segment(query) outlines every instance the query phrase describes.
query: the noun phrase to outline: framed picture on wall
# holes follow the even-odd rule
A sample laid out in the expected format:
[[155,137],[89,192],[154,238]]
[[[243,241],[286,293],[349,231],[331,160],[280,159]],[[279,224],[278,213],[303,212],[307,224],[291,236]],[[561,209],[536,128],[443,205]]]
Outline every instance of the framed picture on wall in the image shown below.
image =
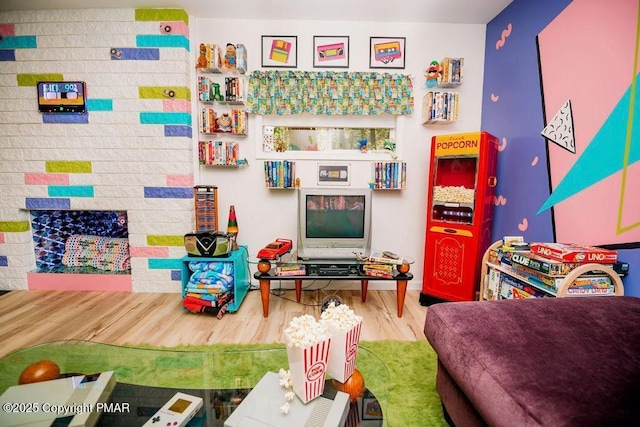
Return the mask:
[[313,41],[313,68],[348,68],[349,64],[349,36],[314,36]]
[[405,69],[405,53],[406,41],[405,37],[370,37],[370,68],[395,69]]
[[287,68],[297,68],[297,36],[272,36],[262,35],[262,41],[261,56],[262,58],[261,67]]
[[350,163],[318,163],[318,185],[350,185]]

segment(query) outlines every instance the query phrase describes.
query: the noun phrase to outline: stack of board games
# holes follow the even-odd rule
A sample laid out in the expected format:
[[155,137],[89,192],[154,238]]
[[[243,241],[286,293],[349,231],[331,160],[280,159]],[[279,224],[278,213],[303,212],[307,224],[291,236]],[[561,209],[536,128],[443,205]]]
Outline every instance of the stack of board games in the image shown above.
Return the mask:
[[365,275],[368,276],[383,278],[393,278],[393,266],[392,264],[373,261],[365,261],[362,267]]
[[302,276],[306,275],[306,269],[304,265],[292,263],[277,265],[275,269],[275,274],[278,276]]
[[[489,300],[555,296],[564,282],[566,276],[573,270],[586,263],[603,263],[603,268],[610,267],[619,275],[623,277],[628,273],[628,263],[619,262],[615,251],[576,244],[530,243],[530,250],[506,250],[502,247],[490,250],[487,262],[489,269],[486,277],[483,298]],[[567,289],[567,296],[590,295],[614,295],[614,284],[610,276],[604,272],[595,269],[575,279]],[[539,253],[551,253],[550,257],[542,256]]]
[[611,264],[617,262],[617,251],[573,243],[569,244],[557,243],[531,243],[531,252],[537,255],[556,261],[574,263],[602,263]]

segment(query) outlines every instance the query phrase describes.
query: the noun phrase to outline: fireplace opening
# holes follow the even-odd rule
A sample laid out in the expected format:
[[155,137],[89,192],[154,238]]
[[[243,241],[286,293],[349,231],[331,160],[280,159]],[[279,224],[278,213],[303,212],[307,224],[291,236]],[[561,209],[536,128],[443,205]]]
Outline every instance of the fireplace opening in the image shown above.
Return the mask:
[[87,210],[31,210],[31,220],[37,273],[131,274],[128,233],[127,211]]

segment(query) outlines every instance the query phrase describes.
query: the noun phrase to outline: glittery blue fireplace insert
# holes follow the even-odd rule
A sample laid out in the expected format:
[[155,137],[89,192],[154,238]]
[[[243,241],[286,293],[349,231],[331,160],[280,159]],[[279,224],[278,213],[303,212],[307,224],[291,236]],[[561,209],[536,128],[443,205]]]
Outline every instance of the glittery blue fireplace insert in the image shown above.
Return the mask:
[[88,265],[70,267],[63,264],[63,257],[65,253],[65,243],[70,236],[79,235],[99,236],[113,238],[128,238],[128,224],[126,211],[104,211],[93,210],[89,211],[67,210],[31,210],[31,219],[37,272],[58,273],[89,273],[130,274],[130,267],[120,271],[111,271],[99,269]]

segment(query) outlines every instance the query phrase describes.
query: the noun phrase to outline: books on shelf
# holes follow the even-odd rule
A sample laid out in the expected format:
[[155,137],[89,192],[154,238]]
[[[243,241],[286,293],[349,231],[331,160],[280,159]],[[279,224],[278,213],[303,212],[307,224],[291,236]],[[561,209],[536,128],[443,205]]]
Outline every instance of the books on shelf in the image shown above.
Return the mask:
[[460,85],[463,80],[463,74],[464,58],[454,58],[444,57],[440,64],[442,71],[437,82],[439,87],[454,87]]
[[243,102],[246,100],[247,88],[247,80],[243,78],[235,77],[225,77],[225,95],[224,100],[230,102]]
[[269,188],[295,188],[295,162],[286,160],[278,161],[264,161],[264,173],[266,186]]
[[441,123],[447,123],[458,120],[459,114],[459,110],[458,106],[459,102],[459,94],[455,92],[439,91],[431,91],[424,94],[423,101],[422,124]]
[[199,163],[203,165],[222,165],[233,166],[241,164],[242,162],[239,155],[239,144],[235,141],[223,141],[218,140],[214,141],[199,141]]
[[208,102],[213,101],[213,96],[214,92],[213,87],[209,78],[205,76],[198,76],[197,81],[198,99],[203,102]]
[[248,111],[241,109],[232,109],[227,112],[220,114],[213,108],[202,108],[200,114],[200,132],[207,134],[216,133],[226,133],[242,135],[246,135],[248,127]]
[[374,162],[374,188],[379,189],[406,189],[406,162]]
[[224,88],[220,87],[221,85],[213,79],[207,76],[199,75],[197,79],[198,100],[202,102],[212,102],[244,104],[248,90],[248,84],[247,79],[239,77],[224,77]]

